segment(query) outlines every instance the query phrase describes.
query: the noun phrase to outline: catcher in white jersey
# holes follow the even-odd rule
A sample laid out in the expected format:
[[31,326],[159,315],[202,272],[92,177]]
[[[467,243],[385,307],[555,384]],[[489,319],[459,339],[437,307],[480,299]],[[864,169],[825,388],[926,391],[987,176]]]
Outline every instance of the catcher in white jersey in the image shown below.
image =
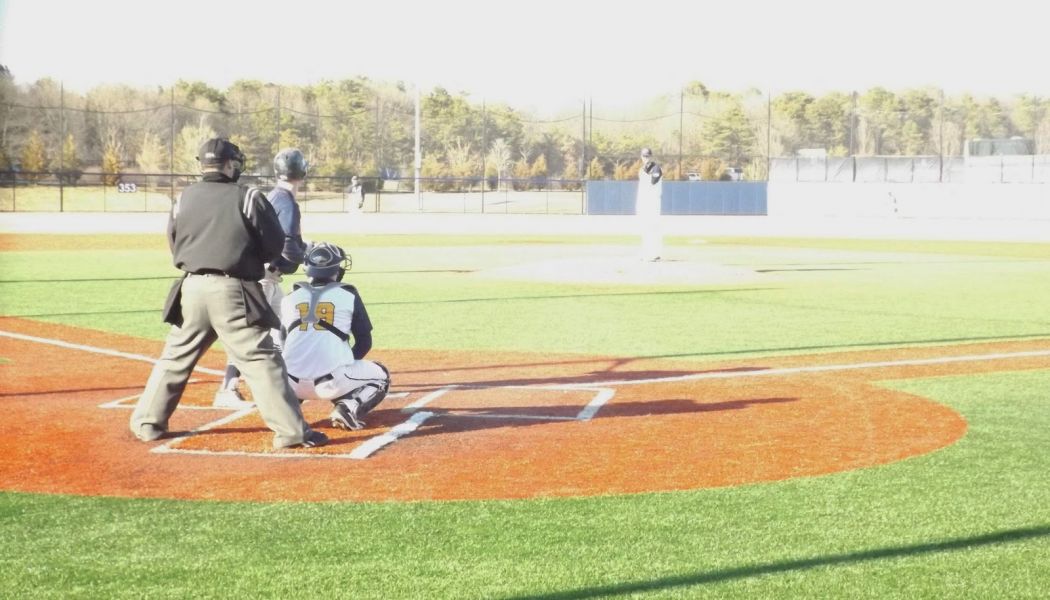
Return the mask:
[[361,429],[366,424],[360,419],[384,399],[390,386],[390,374],[382,364],[363,359],[372,346],[372,325],[360,295],[355,287],[341,281],[351,264],[350,258],[342,248],[322,241],[307,249],[304,265],[309,281],[294,284],[292,292],[282,299],[280,315],[284,340],[282,351],[291,387],[300,400],[318,399],[332,401],[334,409],[330,416],[333,427],[350,430]]

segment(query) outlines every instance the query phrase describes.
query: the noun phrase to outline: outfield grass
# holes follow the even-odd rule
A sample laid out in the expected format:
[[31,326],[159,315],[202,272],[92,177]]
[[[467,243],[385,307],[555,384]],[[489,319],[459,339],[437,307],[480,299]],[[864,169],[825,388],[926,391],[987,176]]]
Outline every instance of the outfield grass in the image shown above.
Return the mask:
[[131,193],[120,193],[115,186],[87,186],[65,187],[61,189],[57,186],[0,187],[0,211],[39,212],[105,212],[168,212],[171,206],[170,191],[166,188],[161,188],[157,191],[148,191],[144,185],[138,191]]
[[[784,482],[676,493],[556,500],[427,503],[247,504],[0,494],[0,595],[15,598],[138,598],[334,596],[360,598],[600,598],[604,597],[855,598],[1044,598],[1050,584],[1050,402],[1050,370],[884,382],[886,386],[939,401],[962,413],[970,426],[963,440],[940,451],[881,467]],[[333,240],[350,246],[356,263],[350,276],[361,289],[376,327],[376,348],[521,350],[647,356],[728,358],[1007,339],[1050,339],[1048,247],[1039,245],[709,239],[703,245],[675,244],[669,253],[767,272],[770,277],[740,285],[577,285],[495,280],[477,273],[492,266],[617,248],[619,239],[377,237]],[[115,236],[107,241],[54,238],[54,248],[38,241],[0,254],[0,314],[75,324],[160,340],[159,309],[173,272],[163,239]]]
[[[490,238],[415,239],[404,235],[357,239],[333,238],[350,248],[356,264],[348,277],[360,288],[376,325],[376,347],[515,350],[693,358],[742,356],[1050,336],[1050,320],[1038,298],[1050,296],[1049,259],[1038,258],[1036,245],[1024,245],[1020,258],[1015,244],[907,245],[895,253],[891,242],[867,242],[862,250],[769,247],[714,240],[700,246],[674,246],[685,255],[767,272],[743,284],[702,286],[581,285],[493,280],[478,273],[487,267],[616,248],[619,239],[545,241],[533,236],[493,242]],[[40,242],[37,250],[0,252],[0,313],[91,327],[159,339],[166,330],[156,317],[175,271],[162,237],[129,236],[127,250],[49,250]],[[120,247],[122,236],[116,236],[111,245]]]

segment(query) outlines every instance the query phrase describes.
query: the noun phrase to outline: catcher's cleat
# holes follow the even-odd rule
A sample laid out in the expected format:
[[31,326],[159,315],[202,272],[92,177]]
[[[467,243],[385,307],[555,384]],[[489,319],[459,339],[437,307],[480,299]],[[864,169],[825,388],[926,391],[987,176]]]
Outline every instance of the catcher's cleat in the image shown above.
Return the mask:
[[227,390],[222,390],[216,393],[213,400],[212,407],[226,409],[239,410],[253,407],[254,403],[247,401],[237,389],[229,389]]
[[364,428],[365,424],[358,416],[359,403],[355,400],[339,400],[334,403],[335,407],[330,415],[331,423],[334,428],[345,430],[359,430]]

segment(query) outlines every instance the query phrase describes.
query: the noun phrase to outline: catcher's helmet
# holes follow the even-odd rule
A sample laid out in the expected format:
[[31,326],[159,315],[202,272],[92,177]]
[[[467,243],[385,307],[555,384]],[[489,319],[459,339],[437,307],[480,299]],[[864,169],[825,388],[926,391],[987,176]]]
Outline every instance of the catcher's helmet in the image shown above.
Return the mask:
[[304,261],[305,271],[308,277],[315,279],[326,279],[336,281],[341,281],[346,271],[350,269],[352,265],[351,257],[340,247],[326,242],[319,242],[309,247]]
[[278,179],[286,181],[291,180],[301,180],[306,177],[308,169],[308,165],[304,155],[298,148],[287,148],[279,151],[274,159],[274,171]]

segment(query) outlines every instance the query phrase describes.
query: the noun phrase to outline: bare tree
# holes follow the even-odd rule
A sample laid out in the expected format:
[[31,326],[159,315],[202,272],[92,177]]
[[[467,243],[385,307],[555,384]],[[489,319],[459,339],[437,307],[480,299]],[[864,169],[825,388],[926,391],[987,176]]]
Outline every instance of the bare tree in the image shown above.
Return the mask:
[[492,142],[486,161],[489,166],[494,168],[496,172],[496,190],[500,189],[502,182],[502,178],[507,171],[511,164],[511,150],[505,139],[499,138]]

